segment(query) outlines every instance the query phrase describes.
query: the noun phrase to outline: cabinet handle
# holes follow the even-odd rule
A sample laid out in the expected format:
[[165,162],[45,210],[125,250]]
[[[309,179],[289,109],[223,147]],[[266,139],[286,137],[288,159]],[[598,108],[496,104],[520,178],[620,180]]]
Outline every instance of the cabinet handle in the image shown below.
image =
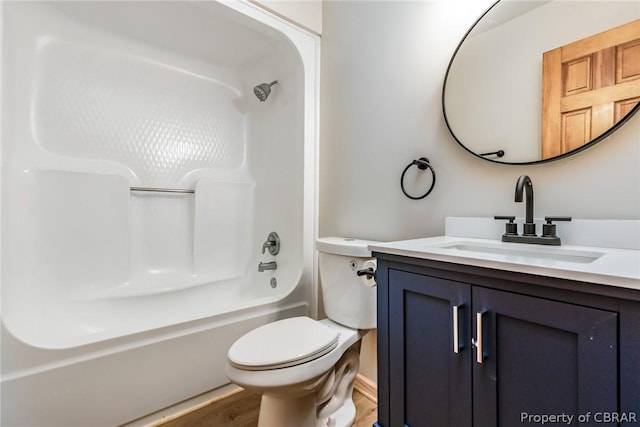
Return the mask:
[[453,353],[458,354],[460,349],[459,336],[459,309],[463,306],[453,306],[452,309],[453,333]]
[[477,362],[482,365],[483,362],[483,318],[484,312],[476,312],[476,340]]

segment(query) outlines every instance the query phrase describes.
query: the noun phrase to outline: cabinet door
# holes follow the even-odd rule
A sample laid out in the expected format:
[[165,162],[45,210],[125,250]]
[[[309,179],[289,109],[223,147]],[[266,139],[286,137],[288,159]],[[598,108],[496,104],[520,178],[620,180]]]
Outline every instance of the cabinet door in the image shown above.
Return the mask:
[[471,352],[469,328],[470,324],[470,285],[389,269],[389,319],[390,409],[390,426],[428,427],[432,426],[471,427]]
[[[590,414],[590,421],[579,425],[596,425],[595,412],[616,412],[618,399],[617,378],[617,313],[482,288],[473,287],[473,329],[476,340],[481,339],[484,353],[482,363],[477,362],[479,348],[474,348],[473,379],[473,392],[474,396],[473,415],[475,427],[509,427],[525,424],[536,424],[528,415],[560,415],[573,416],[572,422],[565,418],[555,424],[578,426],[578,416]],[[597,426],[610,425],[600,422]]]

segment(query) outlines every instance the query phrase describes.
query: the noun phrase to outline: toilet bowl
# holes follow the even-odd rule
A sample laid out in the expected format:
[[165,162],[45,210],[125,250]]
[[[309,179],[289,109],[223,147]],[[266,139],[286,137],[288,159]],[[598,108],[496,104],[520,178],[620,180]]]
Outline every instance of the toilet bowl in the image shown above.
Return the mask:
[[371,277],[357,275],[358,271],[375,262],[367,248],[371,241],[337,238],[320,238],[316,244],[319,254],[319,266],[324,305],[328,318],[319,321],[303,316],[275,321],[253,330],[238,339],[229,349],[226,370],[228,378],[237,385],[262,394],[258,427],[291,427],[350,426],[355,418],[355,409],[351,397],[353,386],[359,365],[359,343],[367,330],[375,328],[376,296]]

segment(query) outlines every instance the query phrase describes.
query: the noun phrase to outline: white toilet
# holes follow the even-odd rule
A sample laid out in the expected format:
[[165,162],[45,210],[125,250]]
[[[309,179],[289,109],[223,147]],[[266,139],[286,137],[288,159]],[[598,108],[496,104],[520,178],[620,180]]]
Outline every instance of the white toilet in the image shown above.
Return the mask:
[[373,278],[365,274],[358,277],[357,272],[376,265],[366,245],[375,242],[341,238],[319,238],[316,243],[319,254],[319,270],[324,306],[328,319],[317,321],[307,317],[298,317],[281,320],[254,329],[237,340],[229,350],[226,372],[232,382],[262,395],[258,427],[313,427],[328,426],[349,427],[355,418],[355,408],[351,398],[353,386],[359,365],[359,341],[368,330],[376,328],[376,291]]

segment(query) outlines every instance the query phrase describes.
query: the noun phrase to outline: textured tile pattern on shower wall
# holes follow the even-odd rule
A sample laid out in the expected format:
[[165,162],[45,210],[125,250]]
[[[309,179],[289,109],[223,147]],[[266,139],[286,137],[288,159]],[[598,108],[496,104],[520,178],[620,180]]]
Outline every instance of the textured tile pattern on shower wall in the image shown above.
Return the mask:
[[244,116],[236,107],[238,94],[229,87],[210,79],[135,56],[109,50],[54,41],[40,45],[37,56],[34,102],[33,128],[38,142],[48,151],[71,157],[110,160],[123,164],[130,168],[143,186],[177,187],[188,172],[201,168],[231,169],[241,166],[244,156]]

